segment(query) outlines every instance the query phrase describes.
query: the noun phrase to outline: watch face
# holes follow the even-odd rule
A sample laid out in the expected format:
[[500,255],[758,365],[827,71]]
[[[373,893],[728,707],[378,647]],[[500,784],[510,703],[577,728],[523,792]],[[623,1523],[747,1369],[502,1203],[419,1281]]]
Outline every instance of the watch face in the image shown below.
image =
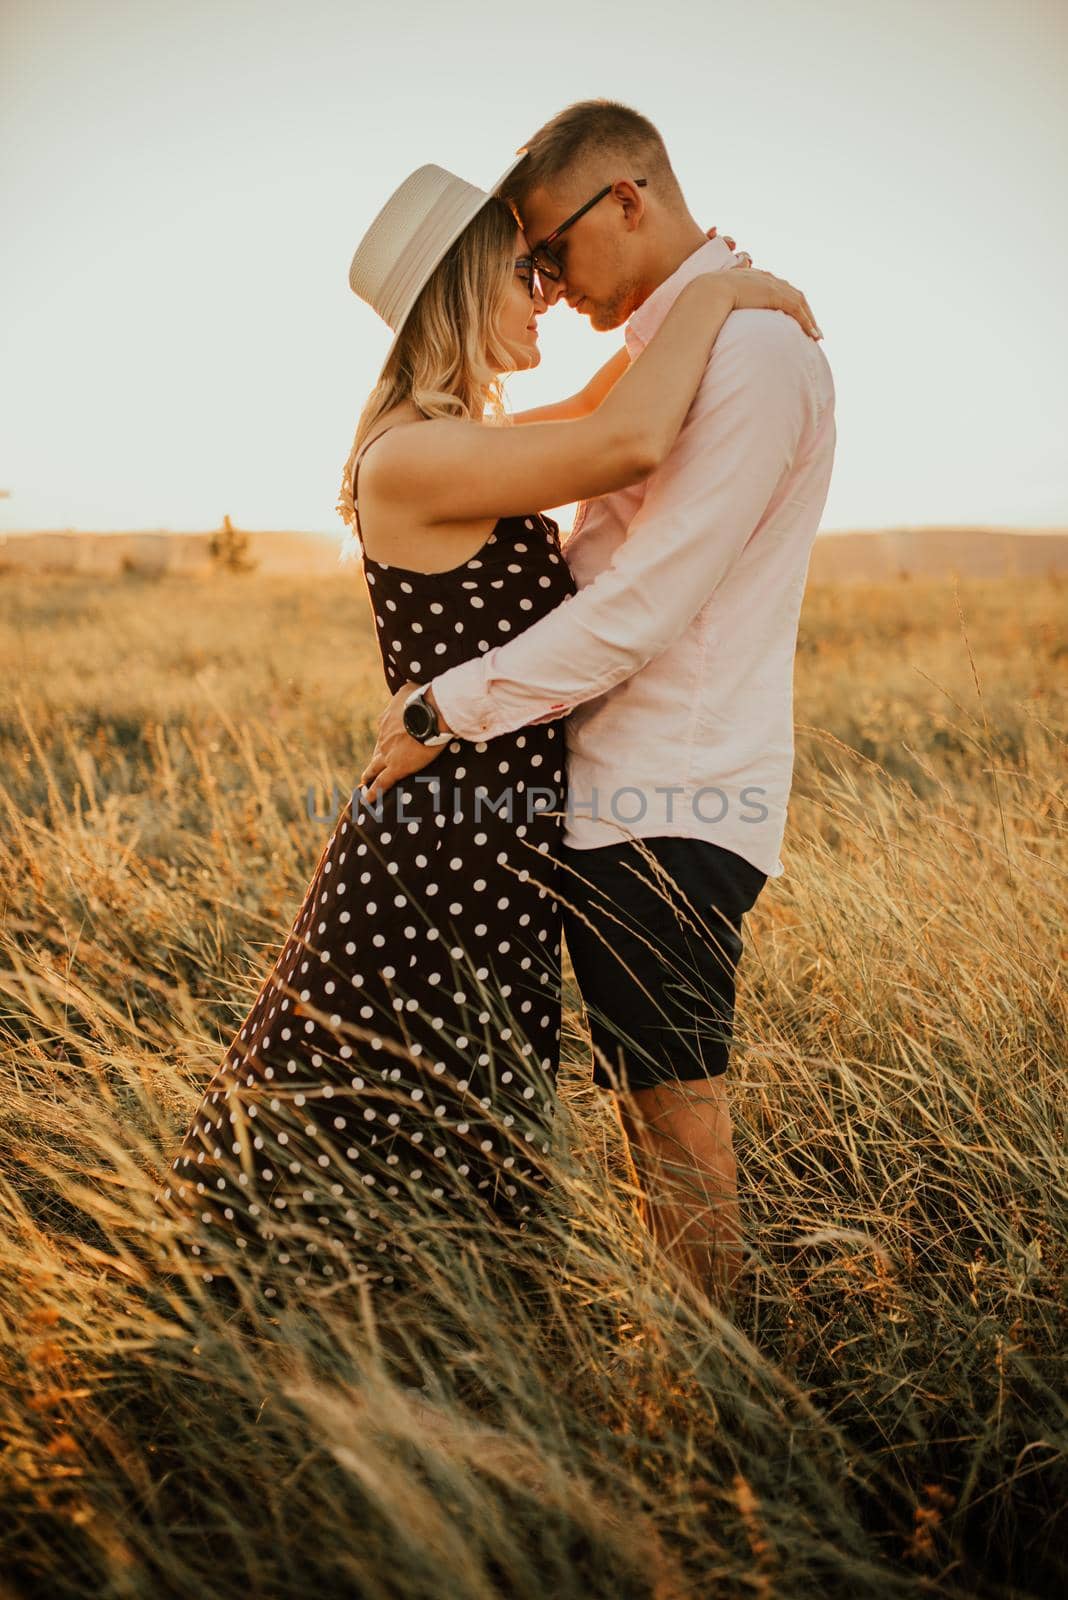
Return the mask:
[[436,718],[432,709],[425,701],[418,699],[404,708],[403,722],[406,729],[413,737],[422,741],[436,732]]

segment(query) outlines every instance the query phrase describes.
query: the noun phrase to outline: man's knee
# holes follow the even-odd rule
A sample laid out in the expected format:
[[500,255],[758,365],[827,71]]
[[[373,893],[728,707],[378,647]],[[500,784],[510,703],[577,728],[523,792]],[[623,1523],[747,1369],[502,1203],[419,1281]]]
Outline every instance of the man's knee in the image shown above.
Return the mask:
[[646,1088],[618,1092],[616,1098],[621,1123],[630,1144],[645,1155],[701,1166],[731,1161],[733,1154],[731,1109],[725,1075],[715,1077],[662,1083]]
[[730,1107],[726,1074],[687,1079],[668,1079],[649,1086],[620,1091],[618,1099],[635,1121],[654,1125],[673,1119],[706,1114],[730,1116]]

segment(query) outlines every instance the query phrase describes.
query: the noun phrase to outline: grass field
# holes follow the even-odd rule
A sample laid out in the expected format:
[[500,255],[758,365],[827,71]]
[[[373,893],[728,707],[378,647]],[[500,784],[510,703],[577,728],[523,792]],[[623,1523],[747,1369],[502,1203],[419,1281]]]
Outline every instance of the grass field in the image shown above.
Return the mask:
[[366,596],[355,581],[43,579],[7,574],[0,583],[0,1270],[2,1285],[0,1595],[152,1597],[658,1597],[1054,1596],[1068,1592],[1065,1354],[1068,1188],[1064,1156],[1067,586],[1056,579],[812,589],[805,601],[796,674],[797,768],[783,863],[749,918],[732,1081],[750,1264],[732,1323],[672,1298],[638,1222],[604,1099],[590,1084],[577,995],[568,970],[553,1246],[520,1295],[471,1252],[431,1263],[420,1348],[432,1411],[397,1381],[378,1303],[341,1295],[271,1317],[259,1302],[231,1317],[177,1270],[173,1245],[149,1227],[157,1178],[290,921],[327,834],[309,812],[352,790],[385,697]]

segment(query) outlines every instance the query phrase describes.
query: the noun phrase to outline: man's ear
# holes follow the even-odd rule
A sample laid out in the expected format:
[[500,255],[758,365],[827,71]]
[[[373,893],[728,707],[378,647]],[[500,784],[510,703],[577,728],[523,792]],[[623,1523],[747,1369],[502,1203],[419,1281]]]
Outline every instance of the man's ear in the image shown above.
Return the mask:
[[630,232],[637,227],[646,209],[646,204],[643,191],[629,179],[619,181],[614,185],[612,197],[620,206],[626,228]]

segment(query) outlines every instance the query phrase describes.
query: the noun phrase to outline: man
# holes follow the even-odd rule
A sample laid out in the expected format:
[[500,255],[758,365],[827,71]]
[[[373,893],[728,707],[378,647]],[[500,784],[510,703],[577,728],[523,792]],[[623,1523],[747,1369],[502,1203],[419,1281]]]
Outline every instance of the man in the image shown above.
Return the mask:
[[[764,310],[734,312],[721,330],[690,413],[669,458],[650,479],[581,506],[566,553],[579,593],[513,639],[438,676],[426,696],[442,731],[475,741],[567,711],[568,809],[562,849],[564,933],[591,1027],[597,1082],[612,1090],[645,1195],[647,1219],[669,1257],[702,1291],[731,1291],[741,1266],[741,1245],[730,1111],[725,1089],[742,921],[768,879],[783,874],[779,857],[793,766],[792,683],[798,621],[810,553],[829,486],[835,444],[834,387],[826,356],[792,318]],[[658,130],[638,113],[612,102],[571,105],[538,131],[508,184],[548,303],[563,299],[602,332],[624,324],[631,359],[646,345],[691,277],[737,264],[721,238],[709,240],[686,206]],[[383,717],[375,755],[388,746],[393,774],[417,771],[435,755],[403,731],[404,687]]]

